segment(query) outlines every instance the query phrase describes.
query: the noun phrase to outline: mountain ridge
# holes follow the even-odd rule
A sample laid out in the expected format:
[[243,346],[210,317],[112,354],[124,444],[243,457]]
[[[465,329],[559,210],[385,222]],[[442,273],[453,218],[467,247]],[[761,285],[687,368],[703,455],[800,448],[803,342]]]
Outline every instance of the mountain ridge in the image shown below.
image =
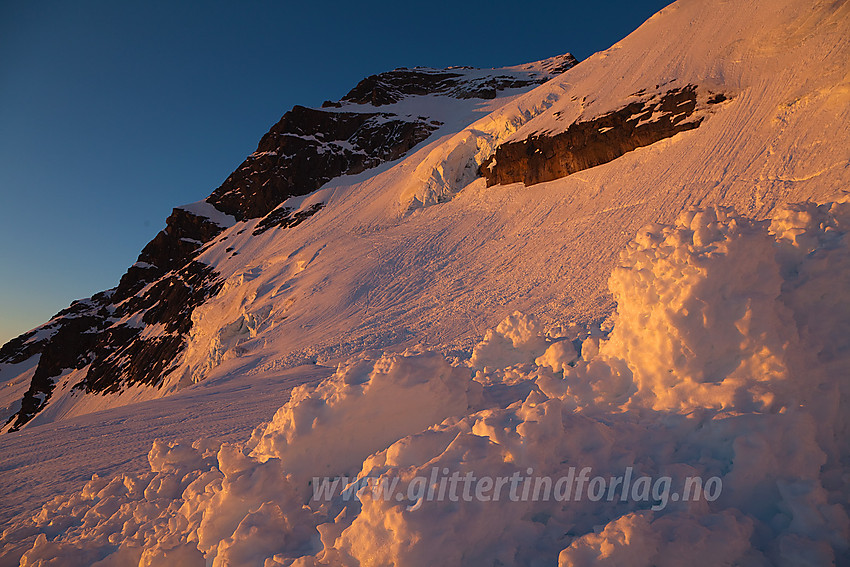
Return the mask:
[[[45,407],[64,372],[77,370],[85,373],[69,388],[89,394],[115,393],[138,384],[159,387],[185,345],[193,310],[221,288],[222,282],[212,266],[195,260],[208,244],[230,226],[254,219],[264,219],[252,232],[255,236],[273,227],[292,227],[321,210],[321,203],[303,212],[277,207],[288,199],[312,193],[335,177],[361,173],[386,162],[397,160],[433,134],[443,123],[435,118],[377,110],[410,97],[436,96],[467,100],[494,100],[502,92],[531,88],[577,64],[570,53],[522,66],[485,70],[463,67],[440,70],[424,68],[398,69],[365,78],[338,102],[315,109],[295,105],[261,139],[257,148],[211,195],[201,202],[174,208],[163,229],[146,246],[115,288],[75,302],[43,325],[0,346],[0,365],[19,365],[39,355],[29,386],[9,416],[17,401],[10,402],[3,417],[8,431],[20,428]],[[164,327],[160,336],[145,337],[145,328],[157,325]]]

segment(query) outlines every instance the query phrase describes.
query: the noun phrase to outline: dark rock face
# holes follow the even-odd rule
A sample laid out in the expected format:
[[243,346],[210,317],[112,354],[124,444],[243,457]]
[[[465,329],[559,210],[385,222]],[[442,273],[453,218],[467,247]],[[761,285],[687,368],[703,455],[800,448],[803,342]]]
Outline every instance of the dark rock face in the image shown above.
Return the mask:
[[86,300],[74,302],[71,306],[58,314],[40,330],[53,332],[47,338],[40,340],[32,340],[34,333],[23,335],[7,344],[0,353],[0,362],[14,363],[26,360],[30,355],[40,353],[41,355],[29,388],[22,398],[21,407],[18,413],[11,416],[7,422],[13,422],[12,430],[16,430],[35,416],[47,403],[55,387],[55,377],[60,376],[65,369],[83,368],[90,360],[90,351],[97,337],[97,332],[105,326],[108,315],[107,305],[111,296],[111,292],[104,292]]
[[392,104],[399,101],[409,95],[423,95],[431,93],[445,93],[457,84],[457,80],[463,76],[459,73],[443,72],[432,72],[428,70],[406,69],[399,69],[392,71],[370,76],[364,79],[341,100],[361,104],[370,104],[377,106]]
[[184,209],[174,208],[166,223],[166,228],[147,244],[140,254],[139,261],[156,266],[163,270],[172,270],[183,266],[191,255],[202,244],[210,241],[223,231],[223,227],[206,218],[198,216]]
[[[652,144],[681,132],[697,128],[703,120],[704,116],[693,116],[698,107],[697,88],[694,84],[681,88],[676,88],[646,100],[633,102],[618,110],[592,119],[571,124],[566,131],[552,136],[533,136],[521,141],[502,144],[491,157],[481,165],[480,172],[486,178],[487,186],[520,182],[530,185],[560,178],[582,170],[609,162],[634,149]],[[726,99],[725,95],[710,93],[704,104],[716,104]]]
[[174,208],[166,223],[166,228],[159,232],[145,247],[139,255],[137,263],[129,268],[120,281],[113,298],[116,303],[132,297],[148,284],[161,277],[170,270],[175,270],[185,266],[204,244],[211,241],[223,231],[223,227],[206,218],[198,216],[184,209]]
[[125,325],[113,325],[101,333],[92,351],[92,362],[85,378],[74,387],[89,392],[118,392],[123,384],[114,377],[121,376],[127,384],[159,385],[162,378],[175,366],[177,355],[182,351],[186,337],[192,326],[191,316],[193,311],[207,299],[218,292],[223,282],[212,267],[193,260],[178,270],[170,272],[151,286],[144,294],[135,296],[116,307],[115,316],[120,317],[141,313],[144,325],[162,324],[163,332],[154,337],[140,338],[142,328]]
[[[37,329],[23,334],[11,340],[0,348],[0,363],[17,364],[23,362],[40,353],[44,341],[34,340],[37,334]],[[40,329],[47,330],[47,325],[43,325]]]
[[420,118],[403,118],[387,113],[334,112],[296,106],[284,115],[261,140],[258,149],[206,200],[218,209],[241,220],[263,217],[288,198],[313,192],[330,180],[341,175],[359,173],[387,161],[396,160],[429,136],[439,125]]
[[[86,370],[84,378],[72,387],[90,393],[115,393],[132,384],[160,385],[162,379],[172,368],[184,346],[186,337],[191,327],[191,315],[194,309],[219,290],[222,282],[212,267],[197,261],[191,261],[178,270],[169,272],[142,292],[122,301],[116,300],[117,290],[112,290],[75,304],[56,315],[48,326],[55,328],[55,333],[44,341],[26,343],[25,335],[13,341],[18,348],[4,348],[0,362],[24,361],[35,351],[41,355],[28,391],[24,394],[20,411],[7,421],[16,430],[33,418],[46,404],[56,387],[56,379],[66,370]],[[162,324],[164,330],[155,337],[141,337],[144,327],[119,322],[135,314],[144,325]]]
[[288,207],[280,207],[262,219],[255,229],[252,233],[255,236],[259,235],[272,228],[290,228],[298,225],[308,218],[316,214],[324,207],[324,203],[316,203],[307,209],[299,211],[294,211]]
[[363,80],[341,100],[345,102],[378,106],[393,104],[411,95],[439,94],[461,99],[479,98],[484,100],[497,97],[497,92],[511,88],[521,88],[542,83],[542,80],[505,75],[468,79],[463,74],[448,72],[434,72],[430,70],[410,69],[398,69],[393,71],[371,76]]

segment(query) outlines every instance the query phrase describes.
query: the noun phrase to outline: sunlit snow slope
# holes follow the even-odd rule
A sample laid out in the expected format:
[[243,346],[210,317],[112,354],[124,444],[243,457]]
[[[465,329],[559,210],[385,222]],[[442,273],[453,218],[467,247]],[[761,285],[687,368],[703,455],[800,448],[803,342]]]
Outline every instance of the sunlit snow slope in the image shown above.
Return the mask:
[[[469,348],[484,331],[516,309],[537,314],[546,323],[567,319],[591,321],[608,312],[612,301],[604,285],[619,252],[642,224],[670,221],[688,206],[722,204],[764,218],[778,202],[825,197],[850,186],[850,146],[848,142],[848,21],[846,8],[823,5],[820,12],[801,2],[764,10],[759,4],[693,2],[671,6],[620,43],[455,134],[447,134],[386,171],[362,180],[338,180],[291,206],[302,209],[324,201],[323,211],[293,229],[251,236],[252,224],[230,228],[199,260],[214,264],[225,280],[222,291],[196,311],[187,355],[173,379],[203,380],[222,358],[240,356],[248,368],[270,368],[307,360],[326,363],[364,348],[418,344],[446,348]],[[628,102],[630,93],[670,83],[703,85],[730,95],[696,129],[626,154],[606,164],[543,184],[487,187],[475,171],[498,143],[616,108]],[[563,120],[552,120],[556,108]]]

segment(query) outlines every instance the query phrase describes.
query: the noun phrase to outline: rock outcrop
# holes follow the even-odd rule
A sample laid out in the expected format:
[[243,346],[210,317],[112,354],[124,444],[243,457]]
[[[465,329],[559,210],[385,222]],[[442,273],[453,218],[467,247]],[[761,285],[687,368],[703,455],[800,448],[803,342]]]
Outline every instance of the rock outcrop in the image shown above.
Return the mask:
[[[705,117],[704,109],[727,99],[726,95],[701,90],[695,85],[687,85],[632,102],[618,110],[589,119],[574,122],[564,131],[554,135],[533,135],[524,140],[510,142],[500,145],[492,156],[481,165],[480,172],[485,178],[488,186],[520,182],[530,185],[560,178],[582,170],[609,162],[628,152],[673,136],[678,133],[697,128]],[[639,92],[633,96],[642,97],[645,93]]]
[[388,113],[328,111],[297,106],[284,115],[260,141],[257,151],[246,159],[206,201],[218,209],[240,220],[264,217],[289,197],[307,194],[314,191],[330,180],[341,175],[359,173],[384,162],[397,159],[428,137],[441,124],[418,118],[404,118]]
[[[378,106],[393,104],[410,95],[438,94],[461,99],[477,98],[482,99],[494,99],[498,92],[511,88],[522,88],[542,83],[550,77],[562,73],[575,65],[579,62],[569,53],[545,61],[539,68],[540,74],[530,74],[524,77],[519,77],[513,74],[499,74],[470,80],[457,70],[470,68],[460,67],[438,70],[423,68],[409,69],[405,68],[370,76],[364,79],[341,100],[345,102]],[[335,106],[333,102],[325,102],[326,107]],[[528,70],[535,69],[529,65]]]

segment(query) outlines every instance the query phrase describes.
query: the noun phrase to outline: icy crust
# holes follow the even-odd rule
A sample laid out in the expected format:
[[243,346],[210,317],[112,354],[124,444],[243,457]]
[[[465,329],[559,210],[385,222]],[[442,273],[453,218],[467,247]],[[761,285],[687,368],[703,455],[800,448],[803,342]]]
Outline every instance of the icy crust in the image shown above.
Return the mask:
[[[847,556],[850,540],[847,473],[850,370],[850,198],[822,204],[802,203],[781,207],[768,221],[754,221],[721,207],[691,210],[669,226],[650,225],[637,235],[609,279],[618,309],[604,332],[577,334],[573,327],[544,330],[533,316],[515,313],[489,332],[467,361],[448,361],[437,353],[363,354],[339,366],[335,374],[317,386],[298,388],[270,422],[259,426],[245,445],[155,443],[149,454],[151,473],[92,479],[78,494],[56,497],[36,515],[5,529],[2,558],[26,565],[366,566],[499,565],[620,566],[825,565]],[[502,497],[498,500],[382,498],[367,487],[357,491],[358,499],[311,500],[312,477],[396,480],[396,493],[411,495],[411,485],[439,470],[482,476],[564,476],[568,467],[591,467],[593,475],[668,477],[678,487],[689,477],[720,478],[723,492],[708,500],[611,498],[571,500]]]

